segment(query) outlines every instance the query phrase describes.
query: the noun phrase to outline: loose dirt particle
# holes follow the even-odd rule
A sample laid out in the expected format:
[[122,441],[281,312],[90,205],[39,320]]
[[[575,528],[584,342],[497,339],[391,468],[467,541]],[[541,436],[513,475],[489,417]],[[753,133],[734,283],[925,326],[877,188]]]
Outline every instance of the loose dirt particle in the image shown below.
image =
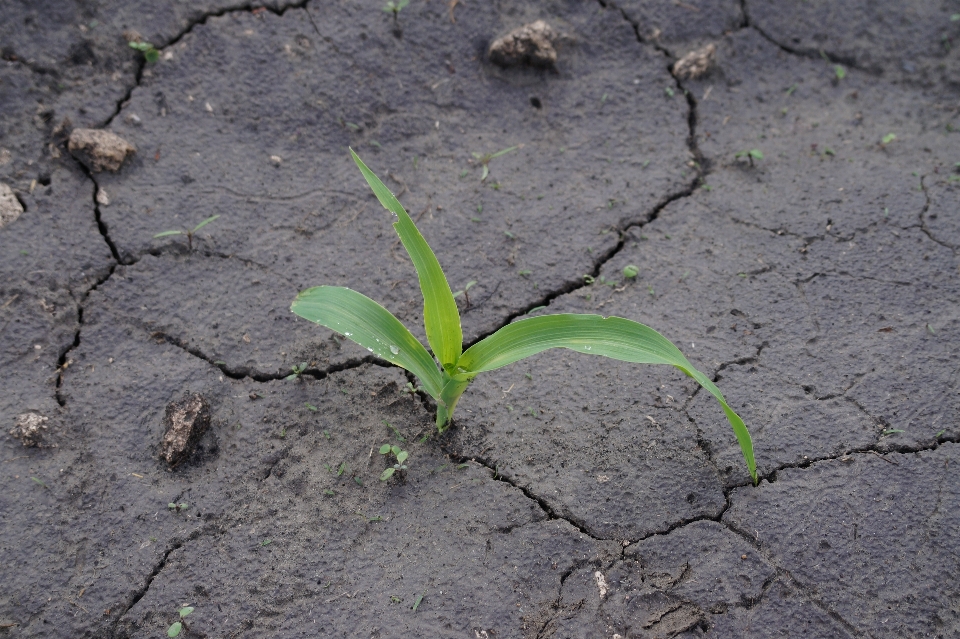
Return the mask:
[[99,205],[106,206],[110,205],[110,199],[106,191],[102,188],[98,188],[96,196],[96,201]]
[[496,40],[491,44],[488,52],[492,62],[504,67],[510,66],[527,65],[542,67],[551,67],[557,62],[557,54],[553,44],[556,38],[556,33],[544,20],[538,20],[512,31],[506,35]]
[[193,451],[200,438],[209,426],[210,420],[210,406],[200,394],[192,394],[177,402],[173,402],[168,405],[163,420],[165,431],[161,445],[161,456],[170,466],[175,466],[185,460]]
[[39,447],[43,439],[43,433],[47,428],[46,423],[49,418],[35,413],[31,412],[22,414],[17,417],[16,425],[10,432],[11,435],[21,441],[24,446],[31,447]]
[[111,132],[97,129],[76,129],[70,134],[68,150],[94,173],[106,170],[116,173],[128,155],[135,153],[136,149],[128,142],[119,136]]
[[596,571],[594,574],[595,579],[598,587],[600,600],[601,599],[605,598],[608,590],[608,585],[603,574],[599,571]]
[[717,47],[711,43],[701,48],[688,53],[679,60],[673,67],[673,74],[680,79],[696,79],[706,73],[713,61]]
[[8,185],[0,183],[0,229],[14,221],[23,213],[23,208]]

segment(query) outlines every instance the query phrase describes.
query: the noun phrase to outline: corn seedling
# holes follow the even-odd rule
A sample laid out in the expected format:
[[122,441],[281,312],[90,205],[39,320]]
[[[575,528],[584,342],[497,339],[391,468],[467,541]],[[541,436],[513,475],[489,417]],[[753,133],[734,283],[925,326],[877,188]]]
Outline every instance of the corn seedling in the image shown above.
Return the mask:
[[129,47],[142,52],[146,61],[150,63],[154,63],[158,61],[159,57],[159,52],[151,43],[147,42],[128,41]]
[[588,314],[552,314],[530,317],[511,323],[463,351],[460,315],[448,281],[435,255],[397,199],[351,149],[352,157],[381,204],[397,217],[394,226],[415,267],[424,299],[424,320],[426,336],[439,365],[419,340],[391,313],[373,300],[349,288],[330,286],[318,286],[300,292],[290,308],[298,316],[343,334],[378,357],[412,372],[419,379],[422,389],[437,402],[436,425],[441,433],[448,427],[462,393],[478,374],[497,369],[552,348],[563,348],[589,355],[600,355],[627,362],[672,365],[697,382],[716,398],[732,427],[753,480],[757,481],[752,442],[744,422],[729,406],[714,383],[690,363],[676,346],[653,329],[629,319]]
[[159,233],[153,236],[155,239],[168,236],[179,235],[186,235],[188,240],[188,248],[192,251],[192,240],[195,234],[203,227],[220,217],[220,215],[218,214],[205,219],[198,224],[191,230],[170,230]]
[[184,619],[195,610],[193,607],[185,606],[179,610],[179,620],[172,624],[167,631],[167,636],[173,638],[178,637],[183,629],[188,629],[188,628]]
[[379,453],[385,455],[389,460],[389,456],[393,455],[397,462],[391,467],[384,470],[380,477],[380,481],[385,481],[392,477],[396,471],[407,470],[407,466],[403,463],[410,457],[408,451],[402,450],[400,446],[387,444],[380,446]]
[[485,181],[489,174],[489,169],[488,165],[491,160],[518,149],[521,145],[516,145],[493,153],[483,154],[473,152],[472,155],[477,162],[481,165],[482,169],[481,182]]
[[738,152],[735,155],[735,159],[739,159],[742,157],[747,157],[751,166],[754,166],[754,160],[761,160],[764,156],[762,152],[758,149],[751,149]]

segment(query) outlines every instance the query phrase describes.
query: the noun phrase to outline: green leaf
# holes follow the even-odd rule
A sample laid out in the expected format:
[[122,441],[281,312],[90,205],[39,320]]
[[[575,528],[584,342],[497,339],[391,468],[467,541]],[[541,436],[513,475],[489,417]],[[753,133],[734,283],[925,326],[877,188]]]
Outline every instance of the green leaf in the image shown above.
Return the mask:
[[442,382],[440,373],[433,359],[425,348],[395,316],[374,301],[355,291],[344,287],[320,286],[300,292],[290,308],[298,316],[336,331],[369,350],[379,357],[412,372],[420,379],[425,391],[436,399],[440,394]]
[[391,477],[394,474],[395,470],[394,468],[388,468],[383,471],[383,472],[380,477],[380,481],[385,481]]
[[428,342],[444,369],[453,369],[462,351],[462,333],[459,314],[451,289],[435,255],[409,216],[396,198],[370,169],[360,159],[351,149],[352,157],[382,205],[398,217],[394,226],[416,269],[424,299],[424,323]]
[[489,170],[488,166],[485,162],[482,166],[482,171],[481,182],[485,181],[488,176],[489,172]]
[[489,159],[493,159],[499,157],[515,150],[520,147],[518,146],[520,145],[514,146],[496,152],[489,156]]
[[146,61],[150,63],[154,63],[158,61],[159,57],[159,51],[152,47],[144,51],[144,56]]
[[407,451],[401,451],[397,456],[397,460],[399,464],[403,464],[404,461],[408,458],[409,454]]
[[402,449],[398,446],[394,445],[391,448],[392,453],[396,456],[400,453]]
[[157,238],[168,236],[177,235],[181,235],[185,232],[178,230],[171,230],[169,231],[165,231],[157,234],[152,237]]
[[379,450],[379,454],[383,455],[388,454],[391,450],[391,445],[389,444],[385,444],[381,446]]
[[587,354],[600,355],[627,362],[672,365],[694,379],[717,399],[733,429],[753,480],[757,482],[756,468],[751,438],[742,419],[729,407],[719,389],[702,373],[695,369],[676,346],[653,329],[637,322],[619,317],[605,318],[599,315],[555,314],[524,319],[506,326],[469,348],[460,358],[457,378],[467,380],[479,373],[496,369],[551,348],[565,348]]
[[187,616],[193,612],[194,611],[194,607],[184,607],[179,610],[180,617],[181,619]]
[[170,626],[167,631],[167,636],[171,638],[178,637],[182,629],[182,624],[179,620]]
[[210,223],[221,216],[218,214],[205,219],[195,226],[192,232],[194,233],[206,225]]

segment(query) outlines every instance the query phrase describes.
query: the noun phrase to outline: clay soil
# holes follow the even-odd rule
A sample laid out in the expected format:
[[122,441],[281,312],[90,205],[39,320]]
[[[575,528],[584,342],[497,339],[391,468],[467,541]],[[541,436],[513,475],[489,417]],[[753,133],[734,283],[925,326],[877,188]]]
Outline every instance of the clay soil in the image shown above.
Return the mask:
[[[164,637],[182,605],[193,606],[183,637],[527,638],[794,637],[958,638],[960,630],[960,2],[944,1],[603,0],[497,1],[412,0],[395,18],[376,0],[234,1],[6,0],[0,7],[0,182],[10,188],[0,238],[0,637]],[[438,436],[431,401],[407,387],[414,379],[344,338],[289,313],[296,292],[319,283],[349,286],[381,302],[421,336],[422,303],[415,273],[389,222],[347,154],[352,146],[400,198],[437,254],[455,291],[477,281],[459,301],[468,346],[517,318],[547,312],[585,312],[628,317],[658,329],[715,381],[752,430],[761,480],[754,486],[718,404],[673,368],[635,366],[557,349],[479,378],[463,396],[453,428]],[[491,41],[538,19],[553,29],[556,62],[499,66],[487,54]],[[77,128],[106,129],[136,147],[115,173],[73,158],[67,140]],[[168,406],[200,395],[205,431],[183,431],[190,450],[161,458]],[[384,442],[410,450],[409,469],[382,483]],[[154,235],[217,216],[194,237]],[[133,37],[158,48],[155,63],[126,44]],[[476,157],[518,146],[489,162],[486,181]],[[673,65],[696,50],[696,64]]]

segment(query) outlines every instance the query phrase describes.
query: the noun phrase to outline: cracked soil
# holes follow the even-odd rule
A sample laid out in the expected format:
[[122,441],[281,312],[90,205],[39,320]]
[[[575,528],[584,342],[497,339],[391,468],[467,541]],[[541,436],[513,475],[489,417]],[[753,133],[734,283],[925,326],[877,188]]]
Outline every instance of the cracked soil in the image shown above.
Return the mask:
[[[557,637],[960,637],[960,3],[736,0],[564,0],[501,2],[413,0],[395,18],[371,0],[233,2],[9,0],[0,27],[0,177],[24,212],[0,229],[0,533],[0,637],[162,637],[184,604],[194,607],[182,637]],[[397,194],[440,259],[454,290],[476,281],[460,305],[467,346],[519,317],[550,311],[624,316],[657,328],[715,381],[752,430],[761,482],[752,486],[735,439],[715,401],[679,373],[554,350],[478,378],[463,397],[452,429],[437,436],[430,401],[407,384],[416,380],[338,335],[294,317],[288,308],[297,291],[319,284],[347,285],[383,303],[422,339],[422,303],[415,273],[390,224],[346,152],[351,145]],[[539,19],[559,34],[552,68],[498,67],[486,55],[490,41]],[[173,468],[160,458],[166,406],[193,392],[206,399],[212,421],[185,461]],[[66,150],[71,130],[108,129],[138,149],[117,172],[92,173]],[[673,77],[674,62],[712,44],[711,65],[696,77]],[[410,450],[409,470],[381,483],[386,441]],[[220,215],[194,237],[154,235]],[[127,45],[129,37],[152,43],[160,54],[155,64]],[[490,161],[485,181],[475,156],[520,147]],[[16,424],[43,424],[27,437]]]

